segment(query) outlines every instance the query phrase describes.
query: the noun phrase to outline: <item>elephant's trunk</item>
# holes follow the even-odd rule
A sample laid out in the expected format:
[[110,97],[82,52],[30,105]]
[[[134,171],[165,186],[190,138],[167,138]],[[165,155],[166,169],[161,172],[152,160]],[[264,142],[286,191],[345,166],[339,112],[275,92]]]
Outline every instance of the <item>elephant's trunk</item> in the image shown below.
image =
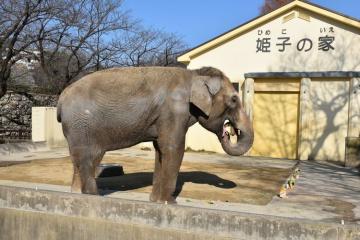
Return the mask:
[[254,134],[252,126],[250,121],[248,117],[242,111],[242,119],[239,124],[234,124],[230,121],[229,123],[232,128],[233,135],[236,135],[237,140],[236,143],[232,143],[230,139],[230,133],[225,129],[226,125],[226,123],[223,128],[222,134],[218,136],[222,146],[223,150],[228,154],[233,156],[237,156],[242,155],[248,151],[251,147],[253,143],[254,138]]

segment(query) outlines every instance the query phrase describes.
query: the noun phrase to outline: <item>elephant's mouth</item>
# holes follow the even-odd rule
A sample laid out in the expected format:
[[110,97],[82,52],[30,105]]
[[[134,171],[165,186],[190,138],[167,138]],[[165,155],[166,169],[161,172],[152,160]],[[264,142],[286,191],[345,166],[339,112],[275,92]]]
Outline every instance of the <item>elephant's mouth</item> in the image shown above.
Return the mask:
[[222,138],[226,137],[229,138],[231,137],[229,136],[237,136],[237,137],[241,135],[241,130],[233,126],[235,125],[228,120],[225,120],[224,125],[223,123]]

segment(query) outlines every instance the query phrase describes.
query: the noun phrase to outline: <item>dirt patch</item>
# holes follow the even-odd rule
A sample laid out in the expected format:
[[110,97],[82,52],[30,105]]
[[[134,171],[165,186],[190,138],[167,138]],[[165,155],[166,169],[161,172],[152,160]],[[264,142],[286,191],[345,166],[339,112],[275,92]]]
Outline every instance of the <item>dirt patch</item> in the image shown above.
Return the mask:
[[29,163],[30,161],[30,160],[28,161],[0,161],[0,167],[6,167],[19,164]]
[[[184,161],[178,179],[176,194],[182,197],[197,199],[208,201],[216,201],[246,203],[260,205],[266,205],[278,193],[279,189],[291,172],[291,169],[276,168],[270,167],[255,167],[243,166],[239,164],[229,164],[195,163]],[[69,157],[64,158],[40,160],[36,160],[26,163],[0,168],[0,179],[9,180],[34,182],[61,185],[71,185],[73,169]],[[132,191],[149,193],[151,189],[154,160],[116,156],[105,156],[102,163],[114,163],[122,165],[125,173],[123,176],[98,179],[98,186],[103,189],[118,191]]]

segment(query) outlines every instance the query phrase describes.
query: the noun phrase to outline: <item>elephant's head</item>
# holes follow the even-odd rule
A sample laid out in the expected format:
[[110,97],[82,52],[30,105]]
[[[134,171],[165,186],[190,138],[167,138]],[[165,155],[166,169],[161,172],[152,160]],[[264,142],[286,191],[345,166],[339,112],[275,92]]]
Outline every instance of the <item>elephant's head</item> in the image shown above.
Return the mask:
[[[254,137],[253,129],[249,117],[245,114],[239,95],[229,80],[220,70],[209,67],[206,67],[193,71],[193,73],[190,102],[192,103],[191,114],[196,117],[199,122],[203,127],[217,135],[225,152],[231,155],[237,156],[246,153],[252,145]],[[227,129],[227,126],[230,126],[232,134],[236,136],[237,140],[234,144],[230,139],[230,134]]]

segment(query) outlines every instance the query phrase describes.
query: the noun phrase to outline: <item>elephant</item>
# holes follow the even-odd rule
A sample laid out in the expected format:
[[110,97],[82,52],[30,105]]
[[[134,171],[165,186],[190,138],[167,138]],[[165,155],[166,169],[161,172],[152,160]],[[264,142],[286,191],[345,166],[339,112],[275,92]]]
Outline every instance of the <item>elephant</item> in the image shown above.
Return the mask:
[[[185,148],[185,136],[189,127],[197,122],[203,127],[217,136],[223,149],[227,154],[235,156],[242,155],[248,151],[252,145],[254,137],[251,121],[245,112],[238,93],[224,73],[214,67],[204,67],[194,70],[177,67],[122,67],[103,70],[89,74],[68,86],[60,95],[57,107],[57,120],[62,123],[63,133],[68,143],[70,155],[74,170],[71,191],[88,194],[98,194],[95,178],[95,170],[104,156],[105,152],[130,147],[142,142],[152,142],[155,150],[155,164],[153,176],[153,186],[150,195],[150,201],[162,203],[177,203],[173,195]],[[227,125],[231,125],[231,132],[228,131]]]

